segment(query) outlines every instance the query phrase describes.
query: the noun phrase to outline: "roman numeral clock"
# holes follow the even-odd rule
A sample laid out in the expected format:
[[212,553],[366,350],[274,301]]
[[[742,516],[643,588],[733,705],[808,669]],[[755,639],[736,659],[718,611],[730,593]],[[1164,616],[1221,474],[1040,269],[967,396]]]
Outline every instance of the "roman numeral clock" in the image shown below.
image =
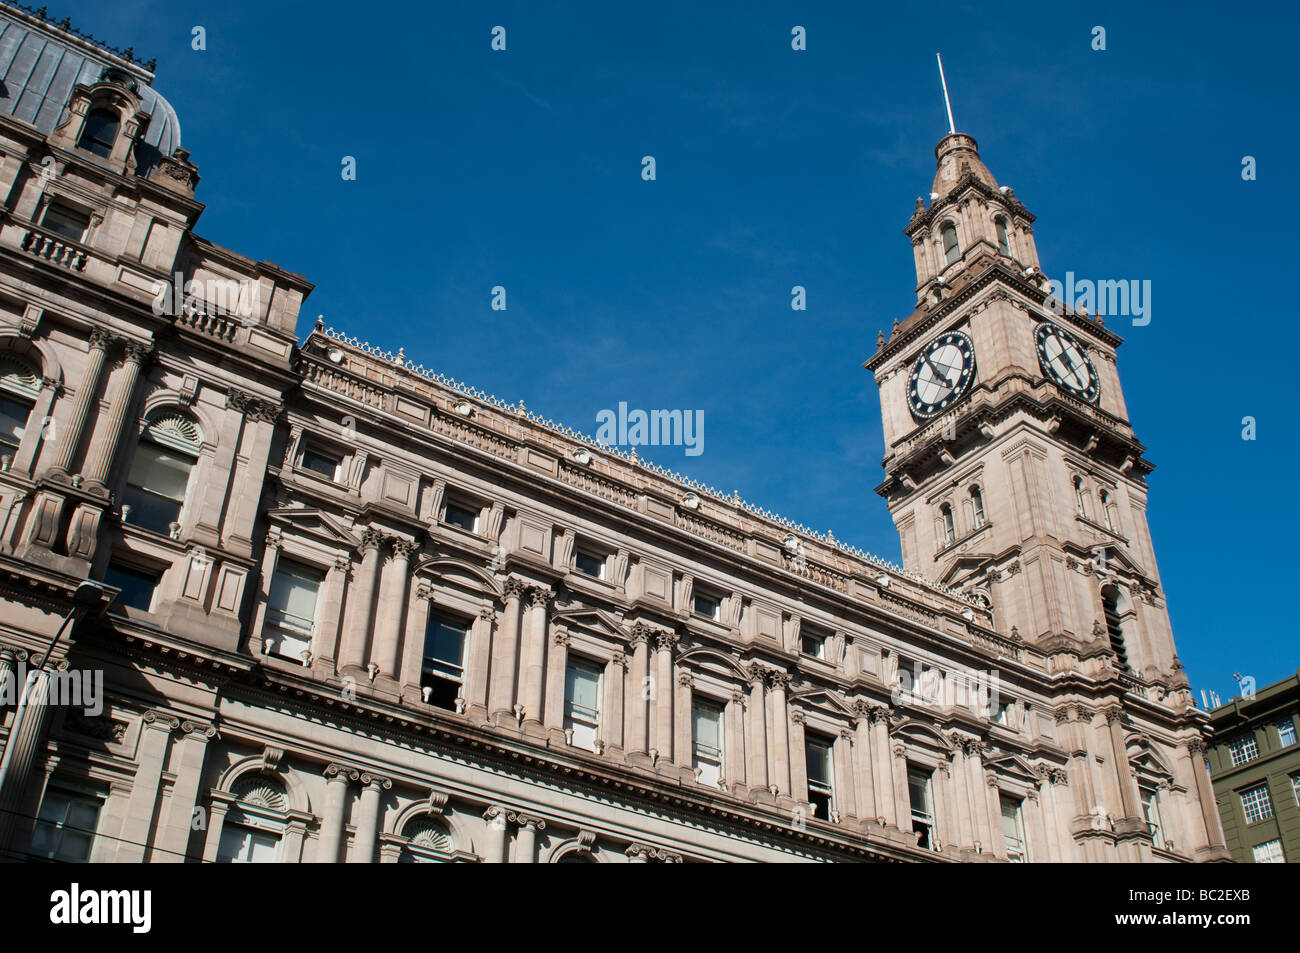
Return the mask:
[[908,402],[913,416],[920,420],[927,420],[947,410],[967,393],[975,377],[976,365],[973,346],[970,338],[961,331],[949,331],[926,345],[914,363],[910,375],[908,389]]

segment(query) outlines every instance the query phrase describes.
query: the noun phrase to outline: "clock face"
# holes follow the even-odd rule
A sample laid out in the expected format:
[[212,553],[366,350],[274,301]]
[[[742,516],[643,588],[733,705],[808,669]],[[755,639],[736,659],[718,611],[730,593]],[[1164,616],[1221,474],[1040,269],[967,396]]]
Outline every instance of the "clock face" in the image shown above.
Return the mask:
[[972,342],[966,334],[958,331],[950,331],[937,338],[924,348],[912,368],[908,388],[909,405],[914,416],[920,419],[927,419],[942,413],[958,401],[969,389],[975,374],[975,358]]
[[1045,322],[1038,325],[1035,332],[1036,345],[1042,370],[1064,390],[1088,402],[1095,402],[1099,394],[1099,381],[1094,367],[1082,345],[1066,331],[1050,323]]

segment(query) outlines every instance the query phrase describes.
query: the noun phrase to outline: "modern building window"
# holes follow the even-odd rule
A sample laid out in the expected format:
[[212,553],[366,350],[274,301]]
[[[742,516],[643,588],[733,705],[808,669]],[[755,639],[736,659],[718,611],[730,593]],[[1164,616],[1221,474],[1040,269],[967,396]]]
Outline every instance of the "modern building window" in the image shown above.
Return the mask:
[[1232,766],[1239,766],[1259,757],[1257,742],[1255,737],[1252,733],[1239,736],[1229,744],[1229,753]]
[[1107,586],[1102,589],[1103,613],[1110,645],[1119,669],[1126,672],[1130,670],[1130,666],[1121,621],[1121,615],[1119,605],[1119,592],[1115,586]]
[[1088,518],[1088,513],[1086,503],[1086,496],[1081,478],[1076,477],[1073,482],[1076,505],[1076,511],[1078,515],[1084,518]]
[[972,507],[973,525],[975,529],[979,529],[985,525],[986,519],[984,503],[982,492],[978,486],[975,486],[970,488],[970,498]]
[[1253,823],[1273,817],[1274,813],[1266,781],[1242,792],[1240,796],[1243,810],[1247,823]]
[[90,225],[89,215],[57,202],[52,202],[46,208],[41,221],[42,227],[48,231],[75,242],[82,242]]
[[1297,744],[1297,732],[1294,719],[1290,716],[1286,716],[1276,724],[1280,746],[1285,748]]
[[432,705],[447,710],[456,710],[456,699],[460,697],[465,675],[465,656],[468,639],[468,627],[465,622],[432,614],[427,622],[420,688],[429,690],[427,700]]
[[605,559],[589,551],[579,549],[575,551],[575,568],[580,573],[598,579],[604,578],[605,570]]
[[813,806],[813,816],[828,821],[834,808],[834,782],[832,748],[830,741],[809,733],[805,739],[805,744],[809,801]]
[[954,225],[950,222],[944,224],[941,228],[941,241],[944,255],[945,265],[955,262],[960,256],[957,232]]
[[1274,839],[1258,845],[1252,847],[1253,863],[1286,863],[1280,839]]
[[52,789],[45,793],[38,815],[31,843],[31,856],[61,862],[88,862],[95,838],[101,803],[99,799]]
[[470,533],[477,533],[480,514],[478,510],[457,502],[448,500],[444,507],[443,519],[445,523],[456,526]]
[[308,446],[303,449],[300,459],[300,468],[315,473],[329,480],[338,482],[341,476],[342,462],[342,457],[338,455],[313,446]]
[[123,521],[163,535],[171,535],[174,526],[178,527],[202,439],[197,425],[187,417],[176,413],[158,418],[147,426],[141,435],[131,466],[123,499]]
[[113,561],[109,564],[104,577],[105,584],[121,590],[111,608],[126,607],[138,609],[146,612],[151,610],[155,593],[161,577],[160,573]]
[[283,789],[276,781],[259,774],[244,776],[237,780],[231,792],[236,798],[223,823],[216,858],[216,863],[273,863],[278,861],[288,807],[288,800]]
[[723,705],[696,697],[692,704],[693,766],[701,783],[716,786],[724,776],[723,721]]
[[716,621],[720,618],[720,600],[702,593],[696,592],[693,596],[693,609],[694,613]]
[[1003,794],[1000,798],[1003,833],[1008,862],[1025,863],[1025,845],[1021,801]]
[[940,506],[940,513],[942,529],[942,542],[945,547],[952,544],[955,540],[955,527],[952,508],[950,504],[945,503]]
[[1004,218],[999,217],[995,221],[998,249],[1000,253],[1010,256],[1011,252],[1007,224]]
[[311,647],[320,591],[325,574],[317,568],[282,557],[277,563],[270,585],[264,631],[267,653],[298,661]]
[[1153,847],[1163,850],[1166,846],[1159,811],[1157,791],[1153,788],[1140,785],[1139,790],[1144,819],[1147,823],[1151,834]]
[[817,632],[810,632],[805,629],[800,636],[800,648],[803,655],[818,659],[825,659],[827,650],[828,638],[825,634]]
[[931,794],[931,773],[918,767],[908,765],[908,783],[912,830],[919,834],[918,844],[922,849],[933,850],[935,842],[934,831],[934,818]]
[[97,108],[90,111],[84,124],[77,146],[105,159],[110,156],[118,135],[120,121],[117,112],[104,108]]
[[39,373],[36,367],[18,355],[3,351],[0,355],[0,454],[16,454],[28,426],[29,419],[41,386]]
[[569,733],[570,743],[594,752],[600,729],[600,696],[602,676],[601,669],[596,665],[583,659],[574,657],[567,661],[565,677],[564,729]]

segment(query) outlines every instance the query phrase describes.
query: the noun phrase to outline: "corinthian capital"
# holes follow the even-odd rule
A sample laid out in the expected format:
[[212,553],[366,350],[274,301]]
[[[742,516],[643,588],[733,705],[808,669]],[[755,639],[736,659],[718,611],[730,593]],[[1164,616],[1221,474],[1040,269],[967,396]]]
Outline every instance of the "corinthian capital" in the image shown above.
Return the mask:
[[503,597],[506,601],[522,598],[528,587],[524,581],[516,577],[512,576],[506,579],[503,585]]

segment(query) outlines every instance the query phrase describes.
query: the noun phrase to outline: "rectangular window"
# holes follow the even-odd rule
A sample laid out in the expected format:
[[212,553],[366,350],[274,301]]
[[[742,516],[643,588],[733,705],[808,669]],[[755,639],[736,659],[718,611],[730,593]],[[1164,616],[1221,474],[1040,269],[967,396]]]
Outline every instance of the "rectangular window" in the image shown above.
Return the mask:
[[578,550],[575,553],[575,567],[577,571],[588,576],[599,579],[604,578],[605,566],[605,559],[588,551]]
[[1157,793],[1154,789],[1142,787],[1140,791],[1140,795],[1144,818],[1148,825],[1152,838],[1153,847],[1163,850],[1166,846],[1159,813]]
[[88,862],[93,847],[101,803],[98,799],[51,789],[46,792],[39,811],[33,835],[31,852],[35,857],[62,862]]
[[154,596],[160,577],[159,573],[111,561],[104,576],[105,584],[121,590],[110,608],[128,607],[146,611],[151,611]]
[[465,657],[469,628],[466,623],[439,616],[431,616],[427,624],[422,668],[421,687],[429,690],[427,700],[432,705],[447,710],[456,710],[456,699],[460,696],[465,674]]
[[300,468],[313,472],[329,480],[338,482],[341,474],[342,460],[340,456],[316,449],[309,446],[303,449],[300,460]]
[[820,819],[829,820],[834,806],[833,799],[834,780],[833,771],[832,746],[830,742],[808,733],[805,744],[808,784],[808,797],[814,809],[813,816]]
[[45,229],[71,241],[82,242],[91,220],[88,215],[57,202],[53,202],[47,207],[42,219],[41,224]]
[[1293,793],[1297,806],[1300,806],[1300,773],[1291,776],[1290,779],[1293,789]]
[[1011,708],[1014,701],[1004,698],[999,698],[993,712],[992,719],[993,723],[1003,726],[1007,726],[1010,716]]
[[282,557],[277,563],[271,582],[264,631],[267,653],[299,661],[303,660],[303,653],[311,649],[320,589],[324,579],[324,573],[319,569]]
[[456,526],[470,533],[478,533],[479,511],[458,503],[449,500],[445,505],[443,519],[445,523]]
[[194,462],[193,458],[179,454],[143,439],[139,444],[133,459],[123,499],[124,521],[163,535],[170,535],[171,524],[179,522]]
[[1232,766],[1238,766],[1253,760],[1259,756],[1257,743],[1253,733],[1239,737],[1230,743],[1229,751]]
[[1021,801],[1003,794],[1000,799],[1002,826],[1007,857],[1010,862],[1021,863],[1025,862],[1025,848]]
[[1252,847],[1253,863],[1286,863],[1280,839],[1275,839]]
[[600,728],[600,711],[601,669],[596,665],[579,658],[571,658],[566,665],[565,690],[564,727],[570,734],[570,743],[578,747],[594,751]]
[[923,849],[934,850],[934,820],[931,796],[931,777],[929,772],[917,767],[908,766],[908,782],[912,829],[919,834],[918,845]]
[[276,835],[229,823],[225,823],[222,828],[216,863],[276,863],[279,842],[280,838]]
[[1289,715],[1278,722],[1277,727],[1280,745],[1285,748],[1297,744],[1297,732],[1294,720]]
[[697,592],[693,596],[693,610],[695,614],[717,621],[720,617],[720,600],[705,594]]
[[0,452],[16,453],[23,438],[32,407],[31,403],[21,401],[7,395],[0,395]]
[[822,634],[804,631],[801,635],[801,650],[802,654],[818,659],[826,659],[826,653],[827,637]]
[[1274,813],[1266,781],[1244,791],[1240,794],[1243,810],[1247,823],[1253,823],[1273,817]]
[[693,746],[693,764],[700,782],[715,787],[723,776],[723,705],[696,697],[692,704]]

